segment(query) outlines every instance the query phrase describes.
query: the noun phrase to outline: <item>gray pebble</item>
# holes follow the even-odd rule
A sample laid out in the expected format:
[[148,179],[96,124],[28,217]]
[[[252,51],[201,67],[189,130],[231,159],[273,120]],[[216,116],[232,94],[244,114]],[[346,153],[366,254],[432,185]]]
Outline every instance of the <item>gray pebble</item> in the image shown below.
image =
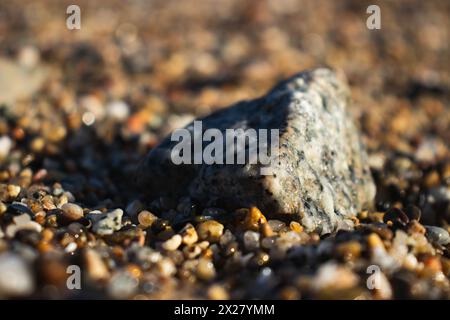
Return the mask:
[[426,235],[430,242],[440,245],[446,245],[450,243],[450,236],[448,232],[444,229],[439,227],[433,226],[425,226],[426,230]]

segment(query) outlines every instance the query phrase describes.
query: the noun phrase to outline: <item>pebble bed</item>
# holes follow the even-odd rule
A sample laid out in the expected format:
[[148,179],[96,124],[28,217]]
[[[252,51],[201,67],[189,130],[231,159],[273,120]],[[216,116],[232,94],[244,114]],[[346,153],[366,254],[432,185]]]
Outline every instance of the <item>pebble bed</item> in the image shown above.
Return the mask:
[[[445,1],[399,1],[382,3],[383,25],[380,31],[369,31],[365,26],[367,1],[218,1],[164,1],[136,2],[125,8],[120,0],[97,3],[79,1],[83,13],[82,30],[69,31],[64,27],[65,11],[55,0],[0,2],[0,63],[45,73],[39,90],[22,97],[0,102],[0,298],[223,299],[415,299],[450,299],[450,76],[448,71],[449,3]],[[258,97],[281,78],[318,65],[329,65],[347,74],[354,100],[352,112],[358,120],[369,155],[369,164],[377,187],[376,208],[354,216],[355,230],[323,235],[305,232],[301,224],[288,216],[267,216],[256,207],[233,211],[207,207],[188,198],[179,199],[143,197],[130,178],[140,159],[168,133],[197,117],[240,100]],[[70,267],[81,268],[81,290],[67,288]],[[8,68],[7,79],[14,79],[14,68]],[[371,276],[378,270],[376,282]],[[8,94],[0,91],[0,99]]]

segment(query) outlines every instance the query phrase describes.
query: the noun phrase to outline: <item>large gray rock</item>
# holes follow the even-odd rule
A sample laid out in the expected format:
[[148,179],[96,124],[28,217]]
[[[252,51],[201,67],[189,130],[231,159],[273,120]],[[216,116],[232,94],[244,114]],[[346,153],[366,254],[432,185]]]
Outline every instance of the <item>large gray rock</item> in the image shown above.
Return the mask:
[[[333,71],[326,69],[318,69],[301,73],[279,84],[263,97],[250,101],[244,101],[225,109],[220,110],[202,119],[202,129],[216,128],[223,132],[229,128],[280,129],[278,161],[270,166],[270,174],[262,175],[261,164],[250,164],[246,157],[246,165],[238,164],[188,164],[174,165],[170,152],[178,142],[167,138],[149,153],[139,167],[136,183],[152,197],[171,194],[176,196],[187,195],[207,206],[217,205],[231,209],[241,207],[257,206],[267,215],[279,213],[300,215],[302,223],[307,230],[315,230],[322,234],[353,227],[351,217],[364,208],[371,206],[375,193],[375,188],[368,166],[366,153],[360,141],[358,132],[347,109],[350,99],[347,85],[338,79]],[[191,123],[186,128],[192,133],[194,129]]]

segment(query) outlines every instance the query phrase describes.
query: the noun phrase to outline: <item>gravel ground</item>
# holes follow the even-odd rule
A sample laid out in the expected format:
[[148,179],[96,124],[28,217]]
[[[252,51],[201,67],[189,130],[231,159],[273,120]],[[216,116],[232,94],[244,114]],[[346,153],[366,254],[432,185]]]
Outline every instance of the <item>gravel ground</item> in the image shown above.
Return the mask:
[[[449,27],[450,3],[446,1],[377,1],[382,15],[381,31],[366,29],[366,8],[374,1],[234,1],[131,1],[128,7],[121,1],[78,1],[82,15],[81,30],[67,30],[65,25],[67,1],[0,1],[0,298],[226,299],[255,298],[310,299],[324,298],[341,299],[450,298],[450,120]],[[153,198],[136,189],[131,178],[138,161],[168,133],[194,119],[243,99],[252,99],[265,93],[275,83],[301,70],[327,65],[346,75],[352,90],[352,112],[358,121],[368,152],[371,171],[377,186],[376,208],[354,216],[355,230],[323,235],[305,232],[300,223],[287,216],[270,216],[256,208],[243,208],[233,212],[205,206],[190,199]],[[81,269],[81,290],[67,288],[67,280],[77,266]]]

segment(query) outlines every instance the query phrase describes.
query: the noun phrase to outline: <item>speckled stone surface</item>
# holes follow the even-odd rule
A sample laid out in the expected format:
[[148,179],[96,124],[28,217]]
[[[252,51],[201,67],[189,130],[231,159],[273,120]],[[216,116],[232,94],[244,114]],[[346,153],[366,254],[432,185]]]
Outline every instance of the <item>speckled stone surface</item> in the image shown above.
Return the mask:
[[[368,166],[366,153],[360,141],[359,134],[347,109],[350,100],[349,91],[345,81],[340,80],[333,71],[323,68],[301,73],[275,86],[266,96],[250,101],[244,101],[225,109],[220,110],[202,119],[203,130],[216,128],[223,132],[227,129],[280,129],[279,158],[271,168],[272,175],[261,175],[261,164],[219,164],[174,165],[169,154],[176,143],[168,137],[148,154],[141,164],[136,180],[137,185],[152,197],[163,195],[188,196],[208,205],[219,205],[230,209],[255,205],[269,215],[280,213],[299,215],[306,230],[315,230],[323,235],[341,229],[350,229],[353,225],[351,218],[360,210],[371,206],[375,195],[375,188]],[[194,127],[190,124],[186,128],[192,132]]]

